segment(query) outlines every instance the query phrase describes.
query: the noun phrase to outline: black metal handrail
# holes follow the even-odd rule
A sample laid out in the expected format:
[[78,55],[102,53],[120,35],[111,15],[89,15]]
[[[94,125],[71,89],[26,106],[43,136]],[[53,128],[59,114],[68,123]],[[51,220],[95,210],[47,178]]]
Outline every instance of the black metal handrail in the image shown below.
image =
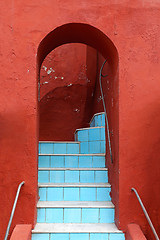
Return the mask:
[[145,207],[144,208],[144,204],[143,204],[141,199],[136,189],[134,188],[130,189],[134,192],[139,202],[141,207],[148,222],[151,228],[156,240],[159,240],[159,238],[155,229],[149,216]]
[[10,217],[7,228],[4,240],[7,240],[8,238],[9,232],[11,225],[14,214],[18,199],[21,188],[24,184],[25,182],[24,181],[20,183],[18,187],[14,203],[12,209]]
[[108,75],[104,75],[102,74],[103,68],[104,66],[107,61],[106,59],[102,65],[101,69],[100,70],[99,79],[100,89],[102,97],[103,105],[104,108],[106,121],[107,129],[108,142],[110,155],[111,161],[113,164],[112,150],[110,136],[109,123],[106,109],[104,97],[102,86],[101,77],[105,77]]

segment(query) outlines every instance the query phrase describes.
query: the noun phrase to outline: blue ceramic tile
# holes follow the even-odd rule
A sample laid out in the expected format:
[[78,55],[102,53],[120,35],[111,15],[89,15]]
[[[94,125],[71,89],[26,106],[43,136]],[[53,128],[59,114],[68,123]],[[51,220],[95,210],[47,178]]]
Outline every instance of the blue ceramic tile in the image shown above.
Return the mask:
[[46,223],[63,223],[63,208],[58,208],[60,209],[56,208],[54,209],[48,208],[46,210]]
[[79,153],[79,144],[71,143],[67,143],[67,153],[70,154],[75,154]]
[[90,233],[90,240],[109,240],[108,237],[108,233]]
[[38,223],[42,223],[45,222],[45,209],[43,208],[44,209],[40,208],[38,209],[37,210],[37,221]]
[[64,211],[64,223],[81,223],[81,209],[73,208],[65,208]]
[[65,167],[64,160],[64,156],[51,156],[51,167],[56,168],[61,167],[59,168],[64,168]]
[[64,201],[79,201],[79,188],[64,188]]
[[75,141],[78,141],[78,136],[77,138],[78,133],[76,132],[75,131],[74,137]]
[[78,168],[78,156],[65,156],[65,168]]
[[78,141],[84,141],[82,142],[87,141],[88,141],[88,129],[83,129],[85,130],[80,130],[77,132],[78,136]]
[[65,182],[68,183],[78,183],[79,181],[79,171],[71,171],[67,170],[66,172],[65,170]]
[[80,182],[83,183],[94,183],[94,171],[80,171]]
[[100,131],[100,135],[101,137],[99,138],[103,141],[105,141],[105,128],[101,128]]
[[67,153],[67,143],[54,143],[54,154],[63,154]]
[[105,144],[106,146],[105,141],[101,141],[101,151],[99,152],[104,153],[106,152],[106,148]]
[[102,126],[105,126],[105,114],[102,114]]
[[38,161],[38,165],[40,168],[45,167],[50,167],[50,159],[49,161],[50,156],[39,156]]
[[125,235],[121,233],[110,233],[109,236],[109,240],[125,240]]
[[89,240],[89,233],[70,233],[70,240]]
[[92,141],[94,142],[89,142],[89,153],[101,153],[100,142],[101,141]]
[[49,234],[47,233],[42,233],[38,234],[32,234],[32,240],[49,240]]
[[99,126],[98,125],[98,116],[96,115],[94,116],[95,122],[95,127]]
[[41,153],[42,154],[53,154],[53,143],[40,143]]
[[49,171],[38,171],[38,182],[42,183],[46,183],[49,182]]
[[100,114],[96,116],[98,117],[97,118],[98,126],[102,126],[102,115]]
[[97,207],[96,209],[90,208],[89,209],[85,208],[83,209],[82,210],[82,223],[98,223],[99,221],[99,210]]
[[39,193],[40,201],[46,201],[46,188],[39,188]]
[[110,188],[97,188],[97,201],[111,201],[110,195],[109,194],[111,190]]
[[56,188],[52,187],[54,188],[47,188],[47,201],[63,201],[63,188],[62,187]]
[[92,156],[79,156],[79,168],[92,168]]
[[88,154],[89,152],[89,147],[88,142],[81,142],[80,145],[80,153],[84,154]]
[[99,167],[105,167],[105,157],[103,156],[93,156],[93,166],[94,168]]
[[64,171],[56,170],[52,171],[50,171],[50,182],[55,183],[64,183],[64,178],[65,180],[64,175]]
[[52,233],[50,239],[51,240],[69,240],[69,233]]
[[114,221],[114,209],[105,209],[101,208],[100,211],[100,223],[113,223]]
[[101,183],[108,182],[108,172],[106,171],[95,171],[95,182],[97,183]]
[[94,129],[90,129],[89,132],[89,141],[95,141],[100,140],[100,128],[92,128]]
[[96,188],[80,188],[80,201],[96,201]]
[[95,127],[95,119],[94,117],[91,123],[90,122],[90,127]]

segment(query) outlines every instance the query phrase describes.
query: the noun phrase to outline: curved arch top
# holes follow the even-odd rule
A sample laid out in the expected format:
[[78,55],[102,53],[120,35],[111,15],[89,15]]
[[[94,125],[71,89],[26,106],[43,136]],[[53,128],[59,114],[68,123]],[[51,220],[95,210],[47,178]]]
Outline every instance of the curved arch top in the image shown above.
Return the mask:
[[116,68],[118,64],[118,53],[116,48],[112,41],[100,30],[88,24],[80,23],[68,23],[56,28],[48,34],[46,36],[40,43],[38,49],[37,57],[38,69],[40,70],[41,65],[46,56],[54,49],[59,46],[64,44],[71,43],[80,43],[88,45],[98,50],[108,62]]

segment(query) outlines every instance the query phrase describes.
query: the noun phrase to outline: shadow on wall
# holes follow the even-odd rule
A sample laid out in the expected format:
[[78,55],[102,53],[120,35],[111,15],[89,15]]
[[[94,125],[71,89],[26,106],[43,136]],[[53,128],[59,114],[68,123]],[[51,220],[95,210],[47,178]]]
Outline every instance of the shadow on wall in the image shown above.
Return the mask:
[[58,87],[51,91],[42,98],[40,102],[40,137],[44,140],[66,140],[74,140],[74,132],[76,128],[80,128],[82,126],[87,127],[86,121],[87,117],[85,115],[85,111],[87,103],[86,98],[87,100],[87,90],[86,85],[75,84],[71,86]]
[[[76,128],[85,127],[91,118],[92,104],[96,78],[97,68],[96,70],[97,62],[97,50],[83,44],[73,43],[71,44],[66,44],[59,47],[52,51],[44,60],[41,68],[40,87],[40,132],[39,130],[40,140],[74,140],[74,132]],[[89,57],[91,61],[87,61]]]

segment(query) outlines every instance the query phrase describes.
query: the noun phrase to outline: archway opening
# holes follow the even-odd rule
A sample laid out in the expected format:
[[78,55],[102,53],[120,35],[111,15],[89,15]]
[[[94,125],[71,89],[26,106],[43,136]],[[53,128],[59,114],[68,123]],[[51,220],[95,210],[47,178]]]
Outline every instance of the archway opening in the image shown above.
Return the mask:
[[[37,66],[38,82],[40,82],[40,73],[42,64],[46,57],[55,49],[63,45],[74,43],[84,44],[89,47],[96,49],[98,62],[96,62],[96,66],[99,71],[104,59],[107,59],[107,63],[104,70],[107,75],[107,79],[103,79],[103,90],[105,97],[106,108],[107,108],[109,124],[111,133],[110,134],[114,164],[118,164],[119,152],[119,135],[118,137],[119,129],[119,92],[118,69],[118,53],[116,48],[112,41],[100,30],[90,25],[81,23],[71,23],[60,26],[48,34],[41,42],[38,49],[37,58]],[[97,80],[95,84],[94,95],[92,102],[93,113],[101,111],[100,106],[97,99],[101,97],[99,86],[98,77],[97,73]],[[109,177],[113,187],[117,186],[117,179],[111,174]],[[108,148],[107,138],[106,141],[106,150],[107,154],[106,159],[110,159]],[[117,192],[113,192],[112,196],[114,202],[114,194],[116,199],[118,199]],[[107,161],[107,165],[113,170],[113,166],[111,166],[110,161]]]

